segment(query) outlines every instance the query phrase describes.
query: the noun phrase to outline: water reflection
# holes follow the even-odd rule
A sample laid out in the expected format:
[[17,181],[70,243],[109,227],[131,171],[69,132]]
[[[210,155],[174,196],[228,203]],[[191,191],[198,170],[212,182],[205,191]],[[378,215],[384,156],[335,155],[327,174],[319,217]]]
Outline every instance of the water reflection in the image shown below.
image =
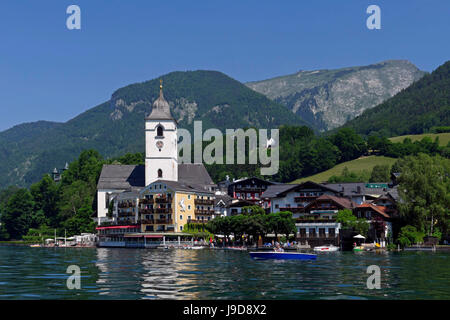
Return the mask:
[[[351,252],[341,252],[321,254],[316,261],[255,261],[245,252],[213,250],[108,249],[104,248],[93,249],[54,248],[0,247],[0,299],[225,299],[450,299],[450,282],[449,253],[365,253],[358,255]],[[82,290],[69,290],[66,286],[66,268],[72,264],[79,265],[82,271]],[[366,270],[369,265],[379,265],[381,270],[381,290],[368,290],[366,286],[367,276]]]

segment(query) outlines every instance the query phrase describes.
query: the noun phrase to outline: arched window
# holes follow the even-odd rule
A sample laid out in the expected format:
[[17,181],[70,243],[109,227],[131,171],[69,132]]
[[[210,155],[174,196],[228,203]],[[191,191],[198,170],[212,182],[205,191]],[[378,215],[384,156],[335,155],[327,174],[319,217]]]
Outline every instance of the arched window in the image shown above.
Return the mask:
[[157,129],[157,135],[158,137],[162,137],[163,135],[163,130],[162,126],[158,126]]
[[158,178],[162,178],[163,176],[162,170],[160,169],[158,169]]

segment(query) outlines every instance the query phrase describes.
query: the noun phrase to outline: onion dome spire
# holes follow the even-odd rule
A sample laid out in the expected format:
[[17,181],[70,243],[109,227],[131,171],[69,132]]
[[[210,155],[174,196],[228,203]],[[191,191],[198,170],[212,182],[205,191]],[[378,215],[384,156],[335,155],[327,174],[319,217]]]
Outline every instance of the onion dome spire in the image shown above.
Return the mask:
[[169,103],[165,100],[163,93],[163,90],[162,79],[160,79],[160,92],[159,96],[154,102],[152,106],[152,110],[151,114],[145,119],[156,120],[174,120],[174,119],[171,114],[170,109]]

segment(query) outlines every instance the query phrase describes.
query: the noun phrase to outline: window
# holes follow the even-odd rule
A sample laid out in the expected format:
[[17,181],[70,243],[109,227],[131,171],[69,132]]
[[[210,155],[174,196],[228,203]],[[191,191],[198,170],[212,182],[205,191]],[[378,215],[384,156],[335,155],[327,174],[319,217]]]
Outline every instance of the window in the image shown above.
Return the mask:
[[188,216],[188,220],[191,220],[191,216]]
[[191,205],[188,205],[188,210],[191,210]]
[[[163,176],[162,170],[160,169],[158,169],[158,178],[162,178]],[[160,187],[161,189],[161,184]]]
[[109,206],[110,199],[109,198],[109,194],[106,193],[105,196],[105,208],[108,208]]
[[319,228],[319,237],[324,238],[325,236],[325,228]]
[[191,198],[191,195],[188,195],[188,200],[192,199]]
[[275,208],[278,209],[279,208],[279,204],[275,204]]
[[329,237],[335,237],[335,228],[328,228]]
[[366,218],[369,219],[371,218],[371,211],[367,211],[369,212],[366,212]]
[[316,237],[316,229],[314,228],[310,228],[309,231],[309,237]]
[[184,230],[183,229],[183,226],[180,226],[180,231]]
[[163,130],[162,126],[158,126],[157,129],[157,136],[159,137],[163,137]]
[[184,219],[183,218],[182,214],[181,216],[180,214],[180,220]]

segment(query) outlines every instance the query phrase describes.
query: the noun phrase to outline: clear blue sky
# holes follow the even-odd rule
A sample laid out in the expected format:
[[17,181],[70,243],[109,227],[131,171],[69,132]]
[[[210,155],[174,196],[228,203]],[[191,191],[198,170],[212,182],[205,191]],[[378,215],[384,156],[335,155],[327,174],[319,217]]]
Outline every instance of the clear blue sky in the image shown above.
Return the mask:
[[[150,1],[146,0],[49,0],[43,1],[1,0],[0,8],[0,132],[19,123],[41,120],[66,121],[84,111],[109,99],[113,91],[127,84],[148,80],[172,71],[206,69],[221,71],[240,81],[259,80],[303,70],[321,69],[370,64],[389,59],[407,59],[423,70],[431,71],[450,58],[450,0],[437,1],[323,0],[296,1],[236,0],[219,1],[211,0]],[[371,3],[381,6],[381,30],[368,30],[366,26],[366,9]],[[66,25],[66,8],[73,3],[81,7],[81,30],[67,30]]]

